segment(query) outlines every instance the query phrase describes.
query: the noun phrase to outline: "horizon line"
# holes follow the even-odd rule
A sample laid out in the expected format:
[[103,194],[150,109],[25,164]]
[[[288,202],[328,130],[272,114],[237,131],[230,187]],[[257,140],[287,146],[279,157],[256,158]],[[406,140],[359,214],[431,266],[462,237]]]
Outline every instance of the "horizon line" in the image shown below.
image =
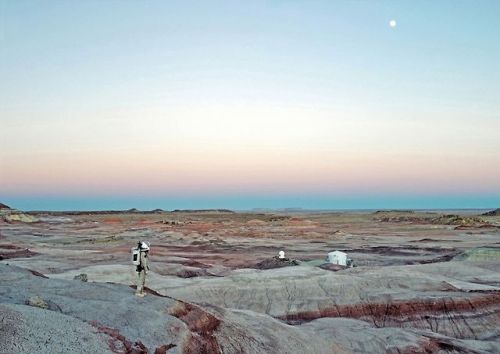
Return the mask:
[[72,213],[132,213],[143,214],[189,212],[269,212],[326,212],[349,211],[396,211],[400,212],[411,211],[464,211],[487,210],[491,210],[500,209],[497,207],[465,207],[435,208],[360,208],[313,208],[291,207],[274,208],[258,207],[246,209],[228,208],[193,208],[171,209],[163,209],[159,208],[151,209],[140,209],[136,208],[122,209],[39,209],[25,210],[9,207],[11,210],[17,210],[28,213],[41,213],[46,212],[61,213],[65,212]]

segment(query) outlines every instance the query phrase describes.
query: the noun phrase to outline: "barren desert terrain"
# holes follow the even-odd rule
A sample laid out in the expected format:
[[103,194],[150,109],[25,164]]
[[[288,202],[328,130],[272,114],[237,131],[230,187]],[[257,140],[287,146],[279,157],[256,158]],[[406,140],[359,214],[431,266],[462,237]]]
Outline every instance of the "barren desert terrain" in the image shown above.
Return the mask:
[[[83,213],[18,212],[4,207],[0,224],[0,340],[0,353],[67,353],[71,352],[160,353],[500,353],[500,215],[480,215],[484,211],[440,212],[406,211],[247,213],[224,211],[178,211]],[[151,242],[150,269],[146,283],[148,295],[142,299],[134,296],[135,272],[130,260],[130,249],[140,240]],[[356,267],[348,268],[325,263],[326,254],[335,250],[346,252],[354,261]],[[281,249],[286,252],[286,261],[275,257]]]

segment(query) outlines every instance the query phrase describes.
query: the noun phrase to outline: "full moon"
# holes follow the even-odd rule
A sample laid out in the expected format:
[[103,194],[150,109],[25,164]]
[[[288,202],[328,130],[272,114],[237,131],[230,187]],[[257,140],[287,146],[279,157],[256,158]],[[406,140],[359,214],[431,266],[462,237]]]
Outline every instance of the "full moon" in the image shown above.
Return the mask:
[[397,24],[395,20],[390,20],[389,24],[391,28],[395,28]]

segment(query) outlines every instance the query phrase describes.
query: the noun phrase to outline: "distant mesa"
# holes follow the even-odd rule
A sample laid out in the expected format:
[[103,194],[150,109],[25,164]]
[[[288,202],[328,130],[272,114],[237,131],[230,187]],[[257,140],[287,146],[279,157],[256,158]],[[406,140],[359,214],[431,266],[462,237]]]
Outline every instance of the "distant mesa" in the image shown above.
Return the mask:
[[497,209],[481,214],[481,216],[500,216],[500,208],[497,208]]
[[[253,213],[261,213],[265,214],[274,213],[295,214],[302,213],[306,213],[310,211],[310,209],[306,209],[299,207],[289,207],[285,208],[252,208],[251,211]],[[320,209],[316,210],[317,211]]]
[[136,208],[132,208],[127,210],[126,209],[126,213],[140,213],[144,214],[157,213],[161,213],[165,211],[159,208],[149,211],[142,211]]
[[[387,215],[382,215],[379,217],[373,219],[382,222],[389,222],[398,223],[402,222],[421,223],[430,223],[430,218],[428,218],[420,216],[398,215],[389,215],[385,214]],[[381,212],[379,215],[382,214]]]
[[415,213],[415,211],[413,210],[408,210],[400,209],[402,210],[395,209],[391,209],[389,210],[378,210],[373,213],[374,214],[381,214],[392,213],[390,214],[399,213]]
[[471,226],[475,226],[485,224],[484,220],[477,217],[467,217],[456,215],[443,215],[438,217],[431,219],[432,224],[452,225]]
[[171,212],[175,213],[235,213],[234,211],[227,209],[176,209]]
[[437,215],[432,213],[409,215],[401,215],[381,212],[379,217],[373,219],[382,222],[389,222],[396,223],[405,222],[419,224],[426,224],[445,225],[465,227],[481,227],[492,226],[479,217],[455,215],[451,214],[443,215]]
[[165,212],[161,209],[156,209],[149,211],[142,211],[136,208],[132,208],[127,210],[97,210],[75,211],[38,211],[30,212],[30,214],[38,214],[42,213],[54,216],[59,215],[71,215],[75,216],[82,215],[105,215],[128,214],[155,214]]

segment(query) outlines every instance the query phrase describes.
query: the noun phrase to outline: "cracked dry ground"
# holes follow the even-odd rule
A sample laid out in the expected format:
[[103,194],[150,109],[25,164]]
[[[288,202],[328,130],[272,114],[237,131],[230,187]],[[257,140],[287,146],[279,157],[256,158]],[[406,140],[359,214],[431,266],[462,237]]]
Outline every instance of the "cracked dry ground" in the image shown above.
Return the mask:
[[[279,214],[235,213],[181,213],[86,215],[43,215],[43,223],[0,223],[0,313],[3,319],[0,343],[0,352],[79,352],[85,347],[85,352],[154,353],[485,353],[500,353],[500,218],[484,216],[479,224],[454,224],[448,221],[477,220],[426,213],[388,213]],[[129,263],[130,248],[140,239],[151,241],[151,271],[148,277],[148,294],[143,300],[133,296],[134,273]],[[320,268],[326,253],[333,250],[344,250],[355,260],[356,268]],[[299,260],[300,265],[266,270],[257,269],[260,263],[276,255],[279,250],[285,250],[287,258]],[[43,308],[32,306],[35,295],[48,306]],[[82,273],[87,275],[88,283],[72,279]]]

